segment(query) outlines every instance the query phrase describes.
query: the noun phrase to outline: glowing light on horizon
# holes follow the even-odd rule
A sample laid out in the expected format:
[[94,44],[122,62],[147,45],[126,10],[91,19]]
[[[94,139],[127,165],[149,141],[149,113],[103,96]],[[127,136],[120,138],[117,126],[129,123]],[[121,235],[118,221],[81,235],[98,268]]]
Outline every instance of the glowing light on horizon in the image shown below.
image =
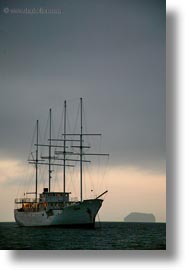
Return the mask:
[[[108,173],[105,174],[103,168],[99,169],[104,179],[98,179],[98,174],[95,168],[91,172],[91,180],[88,184],[89,173],[84,175],[84,183],[86,187],[85,192],[85,198],[89,196],[95,196],[107,189],[109,190],[108,194],[105,196],[105,200],[100,212],[101,220],[123,220],[124,216],[135,211],[152,213],[155,214],[157,221],[166,221],[166,178],[163,174],[141,170],[131,167],[118,167],[110,166]],[[5,201],[7,205],[6,214],[2,208],[1,220],[13,220],[13,214],[12,210],[13,206],[13,201],[17,194],[18,185],[20,186],[26,178],[25,175],[26,165],[19,160],[0,160],[0,166],[1,176],[0,180],[1,186],[1,194],[0,203],[2,206]],[[73,191],[71,184],[77,185],[76,192],[71,195],[77,197],[79,188],[79,178],[77,173],[76,176],[72,176],[72,179],[69,178],[68,189]],[[34,185],[35,178],[33,167],[32,170],[32,182]],[[62,185],[62,172],[58,175],[61,187]],[[39,187],[41,192],[44,184],[40,183]],[[25,185],[22,190],[23,195],[23,189],[27,189]],[[54,189],[58,188],[57,184]]]

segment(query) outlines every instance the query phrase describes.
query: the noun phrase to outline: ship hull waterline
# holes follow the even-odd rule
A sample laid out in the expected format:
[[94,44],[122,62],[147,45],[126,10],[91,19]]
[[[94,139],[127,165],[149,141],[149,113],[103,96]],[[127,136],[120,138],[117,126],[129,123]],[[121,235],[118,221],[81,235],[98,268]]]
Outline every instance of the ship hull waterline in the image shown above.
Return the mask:
[[87,200],[66,206],[60,209],[49,209],[37,211],[21,211],[21,209],[15,209],[14,214],[16,222],[19,226],[34,227],[50,226],[73,227],[81,227],[94,228],[95,224],[95,219],[98,212],[101,207],[103,200],[99,199],[91,199]]

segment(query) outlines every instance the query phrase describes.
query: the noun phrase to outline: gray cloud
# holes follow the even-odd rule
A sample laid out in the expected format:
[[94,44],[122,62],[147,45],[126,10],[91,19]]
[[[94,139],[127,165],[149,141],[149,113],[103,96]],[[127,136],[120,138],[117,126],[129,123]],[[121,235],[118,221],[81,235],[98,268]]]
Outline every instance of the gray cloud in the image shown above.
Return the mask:
[[[165,1],[152,0],[108,1],[80,1],[24,1],[24,7],[55,7],[63,9],[63,15],[12,15],[0,14],[1,25],[0,30],[1,39],[0,50],[1,60],[0,67],[1,93],[0,106],[0,122],[1,136],[0,143],[1,155],[8,157],[24,158],[27,154],[32,132],[36,119],[46,119],[49,107],[62,105],[64,100],[83,96],[85,98],[87,113],[86,118],[89,123],[89,129],[93,131],[101,131],[103,135],[103,149],[111,153],[111,164],[118,165],[135,166],[156,171],[164,169],[165,150]],[[6,5],[2,1],[1,6],[15,7],[19,4],[12,1],[6,1]]]

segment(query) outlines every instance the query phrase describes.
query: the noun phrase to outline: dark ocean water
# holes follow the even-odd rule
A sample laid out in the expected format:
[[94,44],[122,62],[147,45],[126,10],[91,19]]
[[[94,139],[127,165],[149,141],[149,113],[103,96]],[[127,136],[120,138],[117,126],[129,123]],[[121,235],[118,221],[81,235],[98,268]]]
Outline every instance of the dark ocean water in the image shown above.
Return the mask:
[[15,224],[17,223],[4,223],[0,223],[0,249],[9,250],[83,250],[166,250],[166,223],[135,223],[113,222],[102,222],[100,226],[98,222],[95,229],[78,229],[76,228],[72,229],[68,228],[52,227],[37,227],[33,228],[29,227],[20,227]]

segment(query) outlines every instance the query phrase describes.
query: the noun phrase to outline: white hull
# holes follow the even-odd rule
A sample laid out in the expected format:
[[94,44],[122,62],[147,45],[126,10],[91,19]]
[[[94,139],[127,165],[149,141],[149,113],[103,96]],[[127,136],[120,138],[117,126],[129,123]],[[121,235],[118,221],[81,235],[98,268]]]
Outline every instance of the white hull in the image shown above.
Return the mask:
[[61,209],[55,209],[35,211],[20,211],[19,209],[15,209],[14,212],[15,219],[18,225],[23,226],[89,226],[93,227],[95,223],[95,219],[98,212],[101,206],[103,201],[100,199],[91,199],[89,200],[85,200],[82,202],[75,203],[67,206]]

